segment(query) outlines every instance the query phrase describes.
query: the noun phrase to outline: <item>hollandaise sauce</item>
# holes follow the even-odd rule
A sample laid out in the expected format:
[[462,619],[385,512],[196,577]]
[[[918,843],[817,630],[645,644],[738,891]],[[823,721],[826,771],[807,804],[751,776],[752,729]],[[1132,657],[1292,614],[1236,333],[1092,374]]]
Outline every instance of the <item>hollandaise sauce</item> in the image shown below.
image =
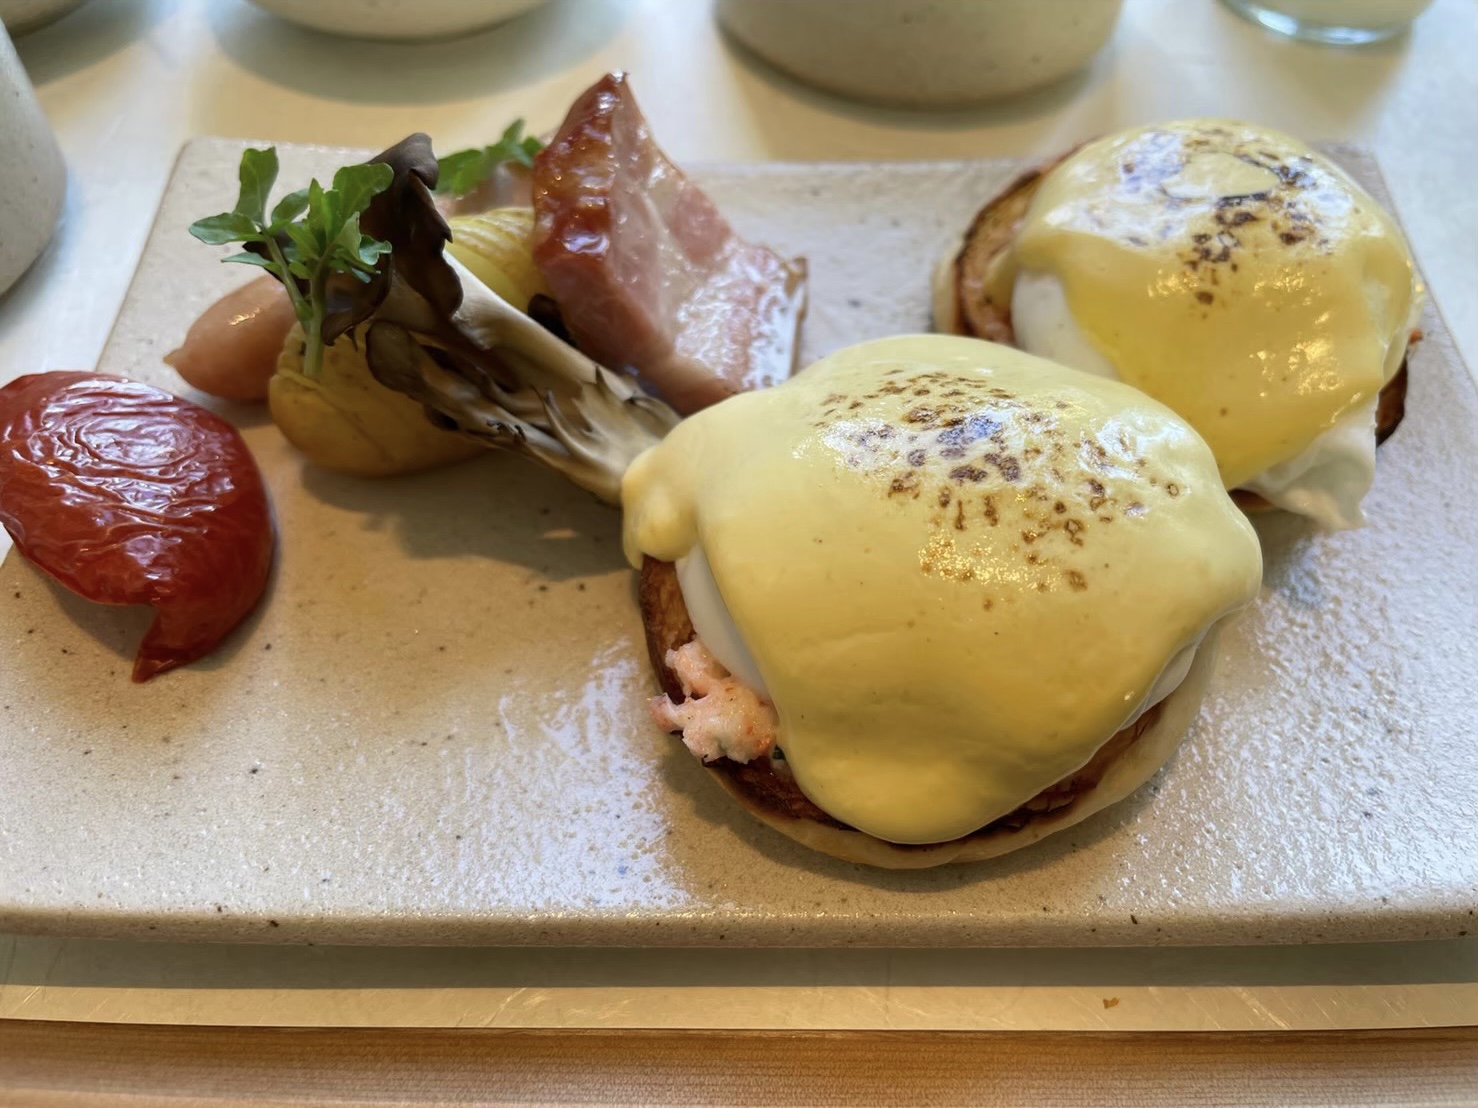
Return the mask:
[[1133,130],[1088,144],[1042,179],[1015,243],[990,275],[991,288],[1004,304],[1018,275],[1048,275],[1060,281],[1074,325],[1119,377],[1161,400],[1187,419],[1211,445],[1227,487],[1236,487],[1294,456],[1348,413],[1371,402],[1399,367],[1421,300],[1412,258],[1396,223],[1362,188],[1326,159],[1287,135],[1230,121],[1192,120]]

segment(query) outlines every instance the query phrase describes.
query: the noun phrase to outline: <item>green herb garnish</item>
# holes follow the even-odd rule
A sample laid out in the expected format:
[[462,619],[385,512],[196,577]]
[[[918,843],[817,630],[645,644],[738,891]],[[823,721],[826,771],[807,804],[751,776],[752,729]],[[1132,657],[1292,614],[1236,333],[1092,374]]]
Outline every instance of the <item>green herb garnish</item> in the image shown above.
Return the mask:
[[508,126],[496,143],[482,148],[459,151],[438,159],[439,178],[435,191],[459,196],[471,192],[483,183],[499,164],[510,162],[532,169],[534,158],[544,146],[536,137],[523,135],[524,120],[518,119]]
[[374,197],[389,187],[394,175],[390,166],[378,163],[340,167],[327,190],[314,178],[307,187],[283,196],[268,214],[266,206],[280,167],[275,148],[245,150],[239,168],[240,192],[233,210],[197,221],[188,228],[193,236],[209,245],[242,244],[247,249],[223,260],[260,266],[275,275],[286,288],[306,337],[304,374],[312,379],[318,377],[323,355],[322,331],[327,309],[327,284],[332,274],[341,273],[367,283],[375,275],[379,259],[390,252],[390,244],[360,233],[360,217]]

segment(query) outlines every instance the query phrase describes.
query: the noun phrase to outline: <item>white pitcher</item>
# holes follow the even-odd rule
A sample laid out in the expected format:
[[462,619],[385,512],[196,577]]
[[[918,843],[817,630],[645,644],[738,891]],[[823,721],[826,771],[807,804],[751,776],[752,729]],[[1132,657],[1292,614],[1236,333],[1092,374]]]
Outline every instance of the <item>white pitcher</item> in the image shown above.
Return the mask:
[[65,166],[57,142],[7,32],[0,26],[0,153],[0,270],[0,294],[7,290],[41,253],[51,237],[61,211],[65,192]]

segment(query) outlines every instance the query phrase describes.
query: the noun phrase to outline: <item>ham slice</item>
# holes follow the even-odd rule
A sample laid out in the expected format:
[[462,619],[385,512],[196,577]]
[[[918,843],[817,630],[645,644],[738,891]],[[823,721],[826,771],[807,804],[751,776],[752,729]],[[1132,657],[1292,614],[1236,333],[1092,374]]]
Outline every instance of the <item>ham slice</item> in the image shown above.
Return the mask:
[[602,78],[576,101],[554,139],[535,159],[533,198],[536,216],[533,257],[561,309],[565,324],[582,351],[611,369],[635,372],[644,384],[685,415],[743,390],[776,383],[794,372],[806,292],[804,259],[789,260],[739,237],[713,204],[658,148],[622,74],[613,74]]

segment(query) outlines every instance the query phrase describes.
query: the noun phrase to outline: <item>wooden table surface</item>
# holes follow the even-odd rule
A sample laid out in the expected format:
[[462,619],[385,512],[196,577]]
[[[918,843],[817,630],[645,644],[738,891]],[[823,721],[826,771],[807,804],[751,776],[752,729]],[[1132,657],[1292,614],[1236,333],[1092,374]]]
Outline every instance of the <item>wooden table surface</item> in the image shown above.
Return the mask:
[[1187,1108],[1199,1105],[1470,1105],[1478,1103],[1478,1028],[1359,1033],[1155,1034],[828,1032],[790,1033],[284,1029],[127,1025],[0,1020],[0,1104],[102,1108],[146,1104],[167,1096],[170,1106],[432,1105],[573,1104],[627,1105],[929,1105],[1100,1104]]

